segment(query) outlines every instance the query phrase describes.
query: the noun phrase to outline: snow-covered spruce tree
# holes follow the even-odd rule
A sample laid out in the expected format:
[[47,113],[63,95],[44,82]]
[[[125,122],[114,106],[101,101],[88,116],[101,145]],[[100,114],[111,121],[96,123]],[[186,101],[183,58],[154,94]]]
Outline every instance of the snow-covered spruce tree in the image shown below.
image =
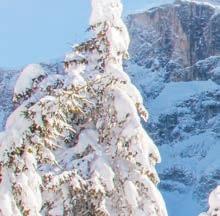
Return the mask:
[[44,78],[45,78],[46,74],[45,70],[43,69],[41,65],[37,64],[31,64],[24,68],[24,69],[18,79],[14,88],[14,96],[13,101],[16,103],[21,103],[23,99],[24,100],[30,97],[31,93],[35,90],[39,82]]
[[220,186],[219,186],[213,191],[212,191],[209,197],[209,209],[207,213],[202,213],[198,216],[220,216]]
[[[6,131],[0,134],[0,215],[6,216],[23,215],[27,216],[44,215],[56,216],[61,215],[81,215],[142,216],[166,216],[167,212],[162,198],[156,186],[159,181],[155,168],[156,163],[160,161],[159,151],[141,126],[140,116],[146,121],[148,116],[139,93],[123,70],[122,65],[123,58],[128,56],[127,52],[129,41],[127,30],[121,19],[122,5],[119,0],[92,0],[92,12],[89,29],[93,32],[94,37],[88,41],[74,47],[74,51],[67,55],[65,61],[66,75],[47,75],[40,65],[35,65],[25,69],[18,80],[15,90],[15,101],[19,105],[9,118],[6,125]],[[26,86],[19,85],[21,79],[26,80]],[[30,72],[34,70],[35,76]]]

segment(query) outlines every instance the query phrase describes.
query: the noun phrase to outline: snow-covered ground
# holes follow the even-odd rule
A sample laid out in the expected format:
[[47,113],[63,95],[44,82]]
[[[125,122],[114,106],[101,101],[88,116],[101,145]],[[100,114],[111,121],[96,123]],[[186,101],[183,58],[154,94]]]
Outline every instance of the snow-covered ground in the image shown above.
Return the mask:
[[194,96],[195,95],[200,94],[204,92],[210,91],[214,91],[219,89],[219,85],[218,85],[214,82],[210,80],[206,80],[208,81],[199,81],[179,82],[171,82],[166,84],[165,87],[156,99],[148,103],[148,106],[151,110],[151,114],[152,118],[156,118],[160,116],[163,112],[168,114],[173,109],[180,103]]
[[[162,71],[157,73],[152,72],[148,69],[138,66],[134,64],[128,63],[127,70],[131,76],[133,81],[139,88],[143,95],[145,95],[145,101],[150,113],[150,126],[146,126],[150,130],[152,135],[157,141],[162,158],[162,163],[157,167],[161,178],[161,183],[160,187],[165,198],[170,216],[184,216],[188,215],[196,216],[207,207],[208,194],[220,181],[215,175],[220,166],[219,154],[220,150],[219,144],[220,140],[217,132],[220,116],[218,112],[209,117],[205,112],[207,107],[211,107],[211,111],[216,107],[220,107],[220,101],[212,97],[212,93],[220,95],[220,86],[211,80],[180,82],[162,82]],[[173,127],[166,133],[174,135],[169,140],[162,134],[168,127]],[[195,116],[196,112],[201,115],[201,119]],[[159,95],[154,98],[150,98],[153,95]],[[170,122],[177,118],[173,124]],[[204,120],[206,114],[208,119]]]

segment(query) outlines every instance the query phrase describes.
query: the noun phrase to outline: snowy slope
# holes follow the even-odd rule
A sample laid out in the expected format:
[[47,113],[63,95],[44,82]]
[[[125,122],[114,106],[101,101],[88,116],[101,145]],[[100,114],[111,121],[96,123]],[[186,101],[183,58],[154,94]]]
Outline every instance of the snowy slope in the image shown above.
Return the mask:
[[18,76],[19,71],[15,71],[7,70],[0,69],[0,131],[2,131],[4,127],[5,122],[7,117],[13,109],[12,99],[13,95],[13,93],[12,93],[15,83],[16,80]]
[[[168,205],[169,215],[176,216],[178,211],[178,216],[192,215],[196,215],[207,207],[208,193],[220,183],[220,174],[219,170],[220,164],[219,154],[220,150],[219,146],[220,140],[219,134],[220,130],[220,86],[211,80],[206,81],[172,82],[162,84],[163,88],[156,98],[146,97],[146,106],[148,107],[150,115],[150,124],[147,129],[158,144],[162,157],[162,164],[158,167],[161,180],[160,187],[164,193],[165,199]],[[151,86],[148,83],[148,77],[154,76],[155,74],[146,69],[146,87],[144,84],[144,80],[140,78],[138,72],[142,73],[144,69],[136,65],[137,81],[135,74],[131,72],[134,81],[145,96],[155,94],[156,88],[161,87],[161,80],[157,78],[151,81]],[[184,208],[184,211],[179,211],[180,208]],[[127,69],[129,72],[130,64]],[[135,68],[133,64],[131,68]],[[150,87],[155,86],[155,88]]]

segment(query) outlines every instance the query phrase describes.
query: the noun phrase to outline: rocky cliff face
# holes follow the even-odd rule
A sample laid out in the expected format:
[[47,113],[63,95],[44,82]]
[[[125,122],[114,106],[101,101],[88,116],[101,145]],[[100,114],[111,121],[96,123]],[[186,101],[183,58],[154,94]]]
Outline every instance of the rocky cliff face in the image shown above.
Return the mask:
[[195,2],[186,2],[176,1],[176,3],[170,5],[166,5],[158,8],[153,8],[146,12],[130,15],[127,22],[132,37],[131,52],[132,50],[134,60],[140,65],[148,68],[158,63],[163,66],[165,66],[172,60],[181,65],[179,66],[190,66],[194,64],[198,61],[214,55],[220,55],[220,43],[219,39],[220,35],[220,29],[219,25],[220,21],[220,15],[212,5],[204,4],[199,4]]
[[0,131],[2,131],[4,127],[4,124],[8,115],[10,114],[13,109],[12,96],[13,98],[12,93],[13,87],[18,76],[19,71],[10,70],[6,70],[0,69]]
[[220,38],[220,18],[219,7],[215,4],[184,1],[176,1],[175,3],[151,9],[145,12],[131,15],[127,18],[127,23],[131,37],[131,45],[130,49],[131,59],[126,65],[128,72],[145,97],[145,101],[150,113],[150,123],[145,127],[159,146],[163,161],[159,168],[160,176],[162,180],[160,186],[166,199],[170,216],[198,215],[200,211],[207,207],[208,194],[220,183],[220,161],[219,157],[220,149]]

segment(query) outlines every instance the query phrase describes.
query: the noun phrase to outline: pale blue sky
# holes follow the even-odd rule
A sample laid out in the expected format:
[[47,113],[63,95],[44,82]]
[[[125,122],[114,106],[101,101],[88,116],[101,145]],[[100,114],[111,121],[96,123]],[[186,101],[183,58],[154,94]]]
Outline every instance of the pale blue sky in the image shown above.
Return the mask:
[[[70,48],[70,44],[85,39],[85,30],[88,23],[90,11],[90,0],[0,0],[0,67],[17,68],[24,66],[25,64],[51,60],[62,57]],[[124,6],[124,15],[148,8],[155,5],[159,4],[159,2],[165,3],[172,0],[123,0]]]

